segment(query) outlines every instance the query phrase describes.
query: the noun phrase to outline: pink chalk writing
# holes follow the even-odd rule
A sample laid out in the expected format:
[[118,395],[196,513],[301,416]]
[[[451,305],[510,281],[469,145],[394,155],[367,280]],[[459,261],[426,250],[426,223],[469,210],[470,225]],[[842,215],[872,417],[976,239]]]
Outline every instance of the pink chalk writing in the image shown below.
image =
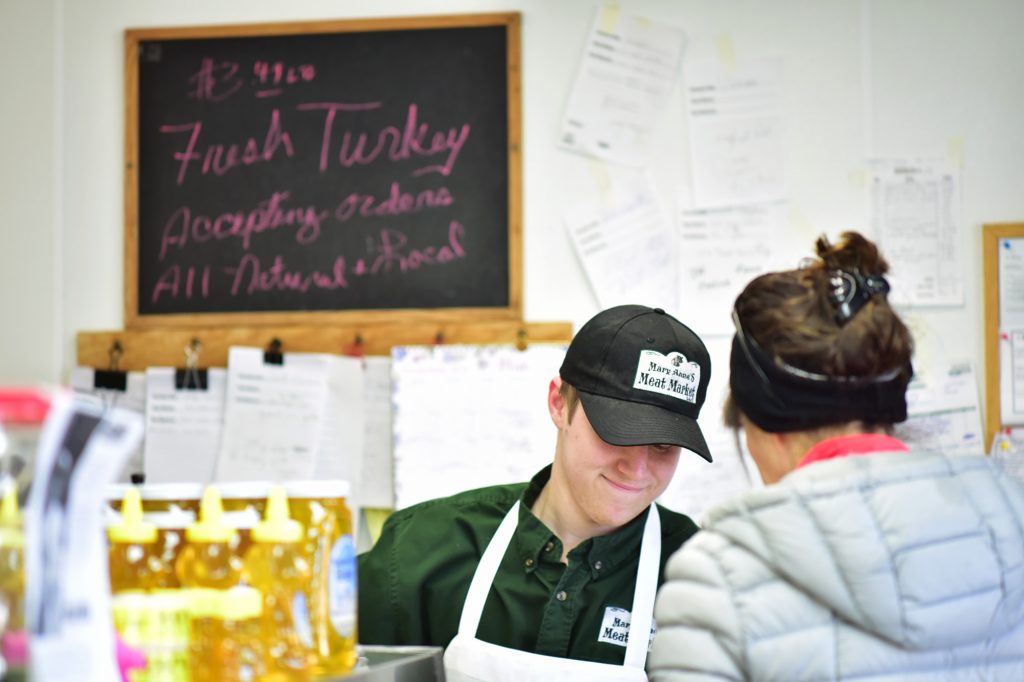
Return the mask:
[[310,82],[315,79],[316,71],[315,66],[311,64],[305,64],[297,66],[289,66],[282,62],[256,61],[253,66],[253,81],[257,89],[254,93],[256,97],[266,97],[275,96],[283,92],[283,86],[306,82]]
[[345,259],[341,256],[337,257],[330,272],[326,273],[315,271],[307,274],[300,271],[293,271],[286,269],[283,257],[279,255],[275,257],[270,267],[263,269],[258,256],[251,254],[244,254],[237,267],[225,268],[225,272],[233,278],[230,291],[233,296],[278,290],[289,290],[305,292],[312,288],[331,290],[348,287],[348,283],[345,277]]
[[426,189],[414,194],[403,191],[397,181],[391,183],[389,194],[384,198],[379,198],[372,195],[353,193],[346,196],[338,205],[334,212],[334,217],[341,222],[345,222],[353,217],[396,216],[416,213],[428,208],[451,206],[454,200],[447,187],[442,186],[436,189]]
[[189,207],[181,206],[168,218],[162,233],[159,260],[163,261],[171,248],[183,249],[189,243],[203,244],[211,240],[218,241],[233,237],[241,240],[243,248],[248,250],[254,235],[286,226],[295,228],[295,239],[297,243],[306,245],[315,241],[320,234],[322,222],[329,216],[326,211],[319,211],[313,206],[289,207],[290,191],[277,191],[249,210],[226,211],[215,217],[199,214],[194,215]]
[[294,156],[294,148],[289,133],[283,129],[279,111],[275,108],[271,114],[271,119],[261,146],[255,138],[250,137],[242,144],[210,144],[201,154],[199,143],[203,122],[197,121],[176,125],[161,125],[160,132],[165,134],[190,133],[184,150],[174,152],[171,158],[180,163],[176,183],[182,186],[191,163],[202,159],[201,174],[205,175],[211,172],[220,176],[239,166],[246,166],[271,161],[281,149],[289,157]]
[[191,299],[195,295],[208,298],[210,290],[210,266],[202,266],[197,279],[197,267],[189,266],[185,271],[185,278],[182,282],[182,267],[178,265],[172,265],[164,271],[158,280],[153,290],[151,299],[152,303],[156,303],[162,294],[167,294],[176,299],[183,294],[186,299]]
[[[232,296],[247,295],[277,291],[297,291],[305,293],[311,289],[332,290],[348,288],[350,284],[347,274],[347,262],[344,255],[336,256],[329,271],[314,270],[309,272],[288,267],[283,256],[277,254],[266,268],[257,254],[248,253],[243,255],[236,266],[223,268],[231,281],[229,289]],[[394,271],[405,273],[429,265],[443,265],[466,257],[466,251],[462,244],[465,237],[465,227],[453,220],[449,226],[447,242],[439,246],[409,247],[407,237],[400,231],[386,228],[381,230],[377,238],[369,244],[367,255],[357,258],[351,274],[358,277],[384,274]]]
[[188,93],[188,97],[202,101],[218,102],[226,99],[235,93],[243,84],[236,78],[239,68],[237,63],[228,61],[216,62],[211,58],[203,58],[199,70],[189,77],[188,82],[192,87]]
[[439,247],[428,246],[421,249],[407,249],[408,239],[401,231],[386,228],[381,230],[378,242],[370,245],[370,254],[377,254],[369,268],[369,273],[389,272],[396,264],[401,272],[415,270],[424,265],[444,264],[466,256],[461,240],[465,237],[465,228],[455,220],[449,224],[448,243]]
[[334,138],[334,126],[337,112],[349,110],[351,105],[326,102],[301,104],[297,108],[301,111],[325,111],[324,124],[321,140],[319,171],[325,171],[333,154],[341,166],[348,168],[359,165],[369,165],[385,154],[391,161],[402,161],[417,157],[434,157],[444,155],[443,163],[433,163],[422,166],[412,171],[412,175],[417,176],[429,173],[438,173],[444,176],[450,175],[458,156],[470,133],[471,124],[467,123],[442,131],[437,129],[431,136],[429,124],[418,122],[418,106],[414,103],[408,105],[406,120],[401,130],[393,125],[386,126],[378,131],[374,142],[371,134],[346,130],[337,137],[340,141],[335,152]]

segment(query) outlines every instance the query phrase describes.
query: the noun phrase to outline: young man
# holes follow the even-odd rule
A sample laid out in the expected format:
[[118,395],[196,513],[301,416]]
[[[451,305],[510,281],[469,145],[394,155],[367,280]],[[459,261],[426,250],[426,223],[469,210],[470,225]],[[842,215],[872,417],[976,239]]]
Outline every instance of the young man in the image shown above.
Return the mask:
[[415,505],[390,516],[376,547],[359,558],[360,641],[364,643],[446,646],[445,664],[448,680],[554,679],[557,675],[577,675],[576,679],[645,679],[643,669],[651,632],[654,595],[666,558],[698,529],[690,518],[651,504],[669,485],[683,447],[711,461],[707,446],[696,421],[710,380],[710,360],[705,346],[691,330],[664,311],[631,304],[602,311],[582,327],[570,345],[558,377],[550,381],[547,403],[557,434],[553,462],[527,483],[489,487]]

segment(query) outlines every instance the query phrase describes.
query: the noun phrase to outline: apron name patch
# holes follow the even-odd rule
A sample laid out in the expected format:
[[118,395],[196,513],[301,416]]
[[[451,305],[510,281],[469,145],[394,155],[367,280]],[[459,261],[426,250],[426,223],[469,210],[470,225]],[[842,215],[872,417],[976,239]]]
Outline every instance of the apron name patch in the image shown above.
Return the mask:
[[[599,633],[598,641],[625,647],[628,643],[631,614],[628,610],[617,607],[606,607]],[[656,631],[656,625],[652,622],[648,649],[649,651]]]

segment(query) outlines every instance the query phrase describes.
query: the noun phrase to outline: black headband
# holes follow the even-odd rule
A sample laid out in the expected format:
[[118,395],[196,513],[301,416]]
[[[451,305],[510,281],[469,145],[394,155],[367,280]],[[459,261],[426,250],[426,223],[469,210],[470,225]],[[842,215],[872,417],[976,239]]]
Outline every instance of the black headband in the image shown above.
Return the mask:
[[835,377],[806,371],[792,366],[764,350],[742,327],[734,310],[733,317],[736,328],[730,359],[730,386],[733,399],[742,413],[765,432],[792,432],[858,420],[873,424],[893,424],[907,419],[906,388],[913,374],[911,365],[873,377]]

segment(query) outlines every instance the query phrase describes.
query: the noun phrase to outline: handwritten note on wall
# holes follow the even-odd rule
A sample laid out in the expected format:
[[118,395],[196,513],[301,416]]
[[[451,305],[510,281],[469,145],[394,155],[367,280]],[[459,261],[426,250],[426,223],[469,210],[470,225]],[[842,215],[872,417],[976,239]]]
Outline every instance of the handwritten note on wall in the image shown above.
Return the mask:
[[331,310],[508,305],[508,51],[505,25],[475,27],[140,41],[138,48],[139,231],[138,302],[140,314],[290,310]]
[[566,350],[563,346],[535,344],[522,352],[510,346],[411,346],[394,348],[392,355],[395,506],[400,509],[425,500],[488,485],[526,481],[553,459],[556,433],[547,410],[546,402],[549,383],[557,374]]
[[774,269],[790,269],[796,266],[793,255],[802,252],[786,220],[786,201],[681,211],[679,225],[679,318],[700,334],[732,334],[731,311],[736,298],[754,277]]
[[601,308],[640,302],[669,310],[676,310],[676,271],[672,235],[669,219],[652,183],[645,174],[631,171],[608,173],[608,186],[597,201],[585,200],[565,210],[564,221],[577,255],[583,266]]
[[786,185],[782,99],[782,63],[775,59],[764,59],[737,67],[728,68],[719,62],[698,61],[688,64],[685,71],[685,93],[688,118],[695,200],[698,207],[712,207],[785,199]]

